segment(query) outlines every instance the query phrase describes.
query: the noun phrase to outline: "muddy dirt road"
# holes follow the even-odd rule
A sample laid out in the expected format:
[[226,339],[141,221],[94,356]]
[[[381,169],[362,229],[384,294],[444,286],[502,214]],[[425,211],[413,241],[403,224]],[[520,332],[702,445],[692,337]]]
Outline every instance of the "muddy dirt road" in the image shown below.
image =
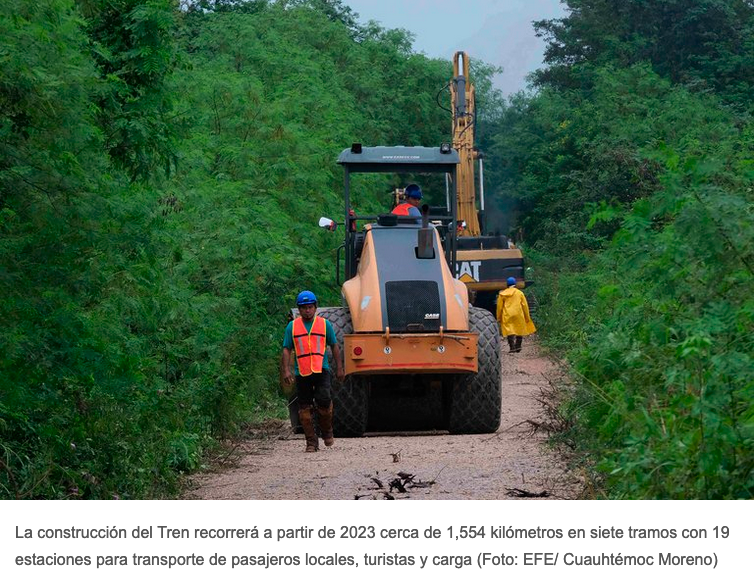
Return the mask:
[[521,354],[502,353],[503,397],[501,426],[495,434],[473,435],[381,435],[338,440],[332,449],[323,448],[316,454],[304,454],[304,436],[292,434],[287,423],[270,423],[239,444],[240,455],[231,467],[193,477],[185,498],[212,499],[499,499],[519,498],[524,492],[542,498],[575,498],[581,488],[578,479],[567,470],[564,459],[546,445],[546,435],[533,427],[548,420],[540,399],[558,373],[553,363],[541,355],[536,342],[526,340]]

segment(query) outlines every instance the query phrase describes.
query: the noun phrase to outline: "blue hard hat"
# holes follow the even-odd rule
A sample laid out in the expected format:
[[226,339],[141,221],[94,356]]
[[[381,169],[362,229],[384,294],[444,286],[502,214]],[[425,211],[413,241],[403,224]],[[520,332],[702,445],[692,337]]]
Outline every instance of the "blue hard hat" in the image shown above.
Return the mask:
[[409,184],[405,189],[405,196],[411,198],[418,199],[422,199],[422,191],[420,187],[416,184]]
[[306,290],[299,293],[297,297],[296,302],[297,306],[302,306],[312,304],[317,304],[317,299],[314,293],[308,290]]
[[517,280],[513,277],[508,277],[507,280],[507,285],[510,286],[516,285]]

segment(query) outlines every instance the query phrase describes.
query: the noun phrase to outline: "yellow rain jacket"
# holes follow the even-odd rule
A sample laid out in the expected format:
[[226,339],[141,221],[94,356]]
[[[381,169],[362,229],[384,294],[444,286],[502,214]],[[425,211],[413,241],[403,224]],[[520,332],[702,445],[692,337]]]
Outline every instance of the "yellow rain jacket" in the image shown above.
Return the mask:
[[499,292],[497,299],[497,318],[501,330],[502,336],[515,335],[525,336],[537,332],[530,315],[526,297],[520,290],[512,286]]

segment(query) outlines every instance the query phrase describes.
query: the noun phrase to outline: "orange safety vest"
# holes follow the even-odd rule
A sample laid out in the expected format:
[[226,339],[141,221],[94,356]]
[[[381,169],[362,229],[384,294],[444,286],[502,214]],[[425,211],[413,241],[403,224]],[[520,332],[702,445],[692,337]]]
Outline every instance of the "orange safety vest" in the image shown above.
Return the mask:
[[326,321],[321,317],[315,316],[311,327],[309,333],[306,328],[303,320],[300,316],[293,321],[293,338],[298,367],[301,376],[308,376],[314,373],[321,373],[323,369],[323,361],[326,350]]
[[392,211],[393,214],[404,216],[409,216],[410,207],[411,208],[415,207],[411,204],[406,202],[396,206]]

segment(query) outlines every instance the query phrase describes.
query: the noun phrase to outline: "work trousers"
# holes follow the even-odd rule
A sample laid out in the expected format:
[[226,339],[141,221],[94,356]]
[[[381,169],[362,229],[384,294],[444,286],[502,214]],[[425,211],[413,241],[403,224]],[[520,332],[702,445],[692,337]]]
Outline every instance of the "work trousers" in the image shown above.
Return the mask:
[[297,399],[300,409],[305,409],[311,407],[314,403],[320,408],[326,408],[330,406],[331,402],[331,376],[329,370],[324,369],[322,373],[314,373],[308,376],[296,376]]

